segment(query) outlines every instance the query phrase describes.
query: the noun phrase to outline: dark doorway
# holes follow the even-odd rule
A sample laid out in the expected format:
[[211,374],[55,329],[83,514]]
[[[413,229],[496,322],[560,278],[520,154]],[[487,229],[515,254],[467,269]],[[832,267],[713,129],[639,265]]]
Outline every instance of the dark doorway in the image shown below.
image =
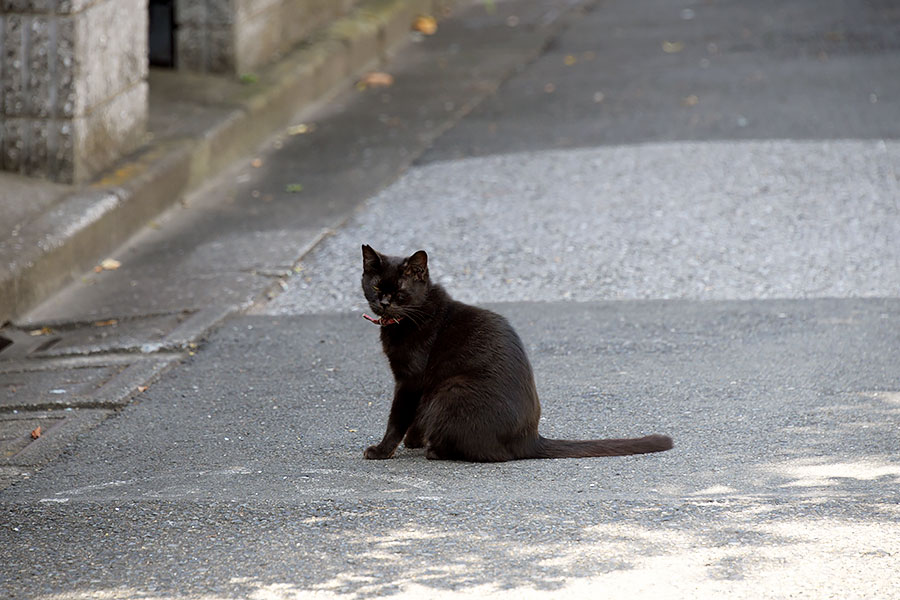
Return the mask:
[[149,48],[149,63],[154,66],[174,68],[176,64],[175,41],[175,15],[174,0],[149,0],[149,34],[148,38]]

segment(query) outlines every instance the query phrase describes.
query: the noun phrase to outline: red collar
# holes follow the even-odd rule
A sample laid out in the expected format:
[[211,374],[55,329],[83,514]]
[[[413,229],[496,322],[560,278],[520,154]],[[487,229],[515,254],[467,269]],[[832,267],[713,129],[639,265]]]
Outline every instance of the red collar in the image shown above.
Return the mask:
[[382,326],[382,327],[399,323],[403,318],[380,318],[376,319],[364,313],[363,318],[373,323],[374,324]]

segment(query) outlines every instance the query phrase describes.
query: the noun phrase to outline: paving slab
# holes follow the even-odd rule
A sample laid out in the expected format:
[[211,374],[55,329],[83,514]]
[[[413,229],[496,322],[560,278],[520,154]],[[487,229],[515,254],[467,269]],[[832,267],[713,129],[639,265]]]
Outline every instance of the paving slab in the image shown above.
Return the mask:
[[99,356],[0,362],[0,412],[74,408],[116,408],[127,404],[142,386],[149,384],[181,358],[179,353],[155,352],[147,355],[135,354],[112,354]]
[[37,411],[31,410],[23,411],[13,410],[0,412],[0,490],[19,482],[27,481],[38,473],[43,466],[63,453],[79,436],[88,432],[99,424],[111,414],[109,410],[64,408],[56,410]]

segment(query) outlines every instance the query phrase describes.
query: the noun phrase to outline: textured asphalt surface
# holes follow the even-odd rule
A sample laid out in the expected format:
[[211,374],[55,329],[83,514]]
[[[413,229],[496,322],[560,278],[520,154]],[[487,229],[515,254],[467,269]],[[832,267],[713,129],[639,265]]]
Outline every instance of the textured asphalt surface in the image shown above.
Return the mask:
[[[0,597],[53,599],[124,598],[575,598],[900,598],[895,576],[900,562],[900,230],[900,105],[897,101],[898,13],[887,2],[672,3],[650,0],[590,3],[594,10],[558,16],[565,28],[537,60],[523,52],[521,68],[496,92],[440,137],[408,172],[369,199],[302,259],[280,295],[226,321],[194,354],[32,478],[0,492]],[[362,450],[382,435],[393,385],[373,326],[360,318],[360,244],[389,253],[429,250],[433,275],[459,299],[485,305],[507,316],[520,333],[532,360],[543,407],[542,434],[570,438],[667,433],[676,441],[671,452],[624,458],[532,461],[485,465],[427,461],[421,451],[403,449],[390,461],[363,461]],[[538,14],[543,3],[508,1],[489,19],[474,13],[457,26],[470,33],[498,20],[514,30],[517,6]],[[451,51],[455,40],[435,38]]]
[[426,461],[421,451],[402,450],[393,461],[363,462],[361,450],[380,435],[389,401],[390,377],[379,359],[375,329],[354,315],[240,318],[228,323],[191,362],[151,388],[140,401],[79,444],[76,456],[48,467],[25,488],[6,491],[2,535],[12,581],[34,581],[30,594],[69,598],[126,597],[303,597],[317,590],[336,597],[431,596],[454,590],[471,596],[554,593],[563,598],[602,589],[648,597],[665,589],[673,598],[720,592],[738,598],[839,595],[849,589],[889,598],[900,540],[897,523],[897,410],[895,366],[900,359],[897,329],[900,303],[894,300],[833,300],[752,302],[517,303],[497,305],[526,339],[543,397],[543,433],[552,436],[634,435],[663,430],[677,441],[673,452],[617,459],[534,461],[489,465]]
[[418,167],[366,204],[366,208],[304,259],[302,274],[266,310],[277,315],[363,308],[359,287],[360,242],[388,254],[411,253],[419,248],[429,251],[434,272],[462,301],[479,302],[674,298],[717,299],[895,296],[900,288],[900,190],[896,170],[900,164],[900,143],[882,141],[803,142],[781,141],[712,142],[637,145],[502,155]]

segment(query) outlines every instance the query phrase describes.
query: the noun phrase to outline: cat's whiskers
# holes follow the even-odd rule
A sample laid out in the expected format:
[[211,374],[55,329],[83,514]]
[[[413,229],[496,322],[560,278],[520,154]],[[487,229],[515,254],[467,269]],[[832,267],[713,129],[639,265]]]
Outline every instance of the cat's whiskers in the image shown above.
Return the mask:
[[424,324],[427,316],[426,312],[420,309],[413,307],[405,307],[398,311],[402,317],[409,318],[415,325],[420,326]]

